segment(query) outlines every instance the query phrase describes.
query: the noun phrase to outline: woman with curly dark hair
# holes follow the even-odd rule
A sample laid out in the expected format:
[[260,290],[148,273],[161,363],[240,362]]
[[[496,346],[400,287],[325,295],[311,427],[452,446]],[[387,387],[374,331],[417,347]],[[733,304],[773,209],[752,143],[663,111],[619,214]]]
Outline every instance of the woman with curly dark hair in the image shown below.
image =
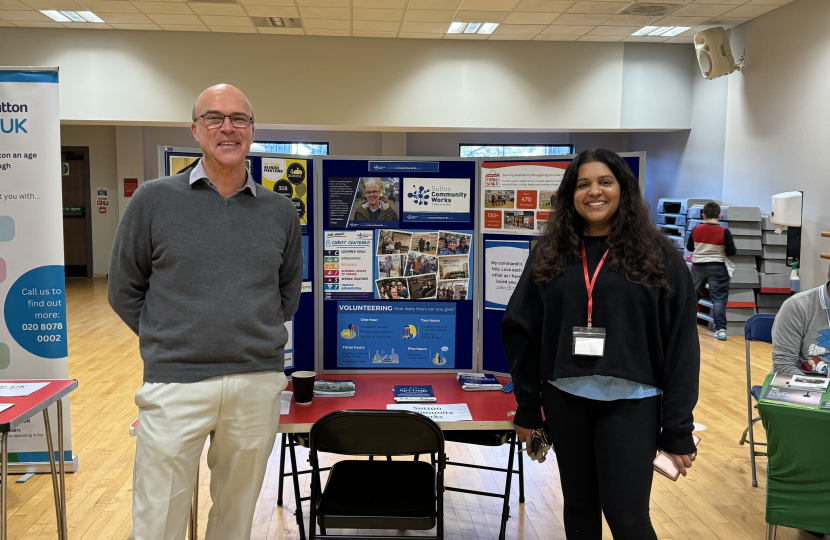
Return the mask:
[[501,323],[503,342],[512,373],[517,407],[514,423],[519,440],[530,446],[532,432],[543,428],[542,408],[557,458],[564,499],[564,524],[568,540],[601,540],[602,512],[616,540],[642,540],[657,539],[648,512],[654,460],[658,447],[668,454],[684,477],[695,455],[692,412],[697,401],[700,354],[696,325],[696,297],[691,275],[677,250],[651,223],[637,181],[624,160],[612,151],[599,149],[582,151],[567,168],[555,199],[553,214],[540,240],[531,253]]

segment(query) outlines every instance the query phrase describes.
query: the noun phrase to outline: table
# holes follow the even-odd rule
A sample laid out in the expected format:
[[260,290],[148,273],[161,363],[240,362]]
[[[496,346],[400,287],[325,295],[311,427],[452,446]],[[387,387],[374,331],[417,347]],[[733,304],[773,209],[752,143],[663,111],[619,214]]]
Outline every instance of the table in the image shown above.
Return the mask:
[[[516,402],[513,394],[505,394],[499,391],[463,391],[454,373],[427,374],[411,373],[380,373],[362,374],[321,374],[317,378],[328,380],[353,380],[355,384],[355,396],[340,398],[314,398],[311,404],[299,405],[292,401],[289,414],[280,416],[279,433],[308,433],[316,420],[331,412],[346,409],[386,409],[386,404],[394,404],[393,385],[431,385],[438,404],[448,404],[467,403],[474,421],[438,422],[439,427],[443,430],[513,430],[512,414],[516,409]],[[511,379],[497,376],[500,383],[506,385]],[[289,382],[287,391],[293,391],[293,383]]]
[[[321,374],[316,378],[328,380],[353,380],[355,384],[355,396],[338,398],[314,398],[310,404],[300,405],[292,401],[288,415],[281,415],[278,431],[284,434],[307,434],[318,419],[329,413],[340,410],[378,409],[385,410],[387,404],[394,404],[393,385],[431,385],[438,404],[468,404],[473,421],[437,422],[442,431],[513,430],[512,418],[516,408],[515,396],[498,391],[464,391],[453,373],[428,374],[412,373],[361,373],[357,374]],[[510,481],[512,477],[514,446],[516,440],[514,435],[511,439],[507,473],[501,528],[499,538],[504,540],[509,508]],[[300,539],[305,540],[301,503],[310,498],[301,498],[298,485],[295,480],[294,489],[297,506],[296,514]],[[282,485],[286,438],[283,434],[280,453],[281,461],[278,506],[282,505]],[[293,474],[305,474],[311,471],[298,472],[292,436],[287,439]],[[451,487],[446,487],[450,490],[492,496],[499,496],[491,493]],[[462,465],[471,467],[492,470],[502,470],[496,468],[477,465]],[[496,377],[503,386],[509,383],[511,379],[503,377]],[[520,482],[522,496],[519,501],[523,503],[523,486]],[[293,391],[293,383],[289,382],[288,390]],[[446,464],[461,465],[450,461]]]
[[[776,525],[830,534],[830,470],[827,466],[827,452],[830,447],[830,411],[806,409],[770,403],[759,402],[757,406],[767,435],[768,453],[766,512],[769,538],[774,538]],[[764,392],[774,376],[770,373],[763,384]],[[830,399],[830,390],[822,396],[822,401]]]
[[[3,383],[37,383],[48,382],[46,386],[27,396],[17,397],[0,397],[0,404],[14,403],[12,407],[0,413],[0,540],[7,540],[8,463],[8,435],[15,428],[38,413],[43,412],[47,448],[49,454],[59,540],[68,540],[65,492],[65,467],[63,433],[63,411],[61,399],[78,387],[77,380],[4,380]],[[57,403],[58,443],[59,467],[57,467],[53,447],[48,409],[52,403]]]

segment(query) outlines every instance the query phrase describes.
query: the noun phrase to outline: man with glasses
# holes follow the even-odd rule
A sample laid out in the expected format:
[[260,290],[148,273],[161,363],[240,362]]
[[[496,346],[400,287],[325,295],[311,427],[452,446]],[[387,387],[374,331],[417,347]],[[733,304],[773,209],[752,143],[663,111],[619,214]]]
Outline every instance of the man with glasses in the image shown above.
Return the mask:
[[375,222],[388,221],[398,221],[398,214],[388,203],[380,200],[380,196],[383,191],[382,184],[384,183],[378,178],[368,178],[364,180],[363,193],[366,201],[355,210],[354,221],[371,221]]
[[244,165],[254,134],[254,113],[245,95],[230,85],[217,85],[202,92],[193,109],[191,130],[204,155],[194,169],[142,184],[130,200],[118,229],[112,253],[109,278],[109,304],[138,336],[144,367],[143,385],[134,397],[139,413],[133,480],[133,527],[129,540],[181,540],[184,536],[198,466],[206,438],[211,437],[207,460],[211,473],[211,506],[205,540],[249,540],[256,505],[279,422],[280,396],[287,383],[284,373],[284,347],[289,337],[285,324],[298,309],[302,276],[301,227],[292,201],[255,183]]

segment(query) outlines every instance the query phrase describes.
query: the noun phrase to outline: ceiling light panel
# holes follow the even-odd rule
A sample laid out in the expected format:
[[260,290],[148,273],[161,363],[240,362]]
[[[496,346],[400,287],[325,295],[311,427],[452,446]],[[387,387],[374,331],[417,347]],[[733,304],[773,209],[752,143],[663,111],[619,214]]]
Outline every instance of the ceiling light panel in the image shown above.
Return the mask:
[[691,27],[685,27],[679,26],[671,29],[663,34],[661,34],[665,37],[673,37],[678,35],[686,31],[691,29]]
[[478,32],[480,34],[491,34],[499,27],[499,23],[487,22],[482,24]]
[[450,33],[454,34],[458,33],[462,33],[467,26],[468,23],[464,22],[452,22],[446,33]]
[[673,28],[671,27],[659,27],[646,35],[650,36],[660,36]]
[[61,14],[68,18],[70,21],[75,22],[87,22],[82,17],[73,11],[61,11]]
[[469,23],[464,30],[465,35],[466,34],[472,34],[476,33],[479,28],[481,27],[482,23],[479,23],[475,22],[473,23]]
[[70,18],[62,14],[58,11],[54,10],[40,10],[40,12],[56,22],[70,22],[71,20]]
[[95,23],[105,23],[102,19],[92,12],[90,11],[80,11],[76,13],[82,17],[82,18],[88,22]]

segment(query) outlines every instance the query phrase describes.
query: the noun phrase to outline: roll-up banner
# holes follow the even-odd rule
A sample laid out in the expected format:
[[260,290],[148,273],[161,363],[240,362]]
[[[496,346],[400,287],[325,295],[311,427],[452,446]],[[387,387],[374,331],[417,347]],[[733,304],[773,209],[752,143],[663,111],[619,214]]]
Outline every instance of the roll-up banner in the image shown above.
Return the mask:
[[[0,304],[4,307],[0,327],[0,379],[68,379],[67,325],[65,295],[58,68],[0,67]],[[41,414],[37,415],[10,433],[9,463],[13,471],[45,472],[49,470],[48,454]],[[75,470],[78,462],[72,457],[69,414],[64,415],[64,459],[69,470]],[[50,409],[51,418],[57,418],[54,404]],[[69,411],[68,398],[64,398],[64,410]]]

